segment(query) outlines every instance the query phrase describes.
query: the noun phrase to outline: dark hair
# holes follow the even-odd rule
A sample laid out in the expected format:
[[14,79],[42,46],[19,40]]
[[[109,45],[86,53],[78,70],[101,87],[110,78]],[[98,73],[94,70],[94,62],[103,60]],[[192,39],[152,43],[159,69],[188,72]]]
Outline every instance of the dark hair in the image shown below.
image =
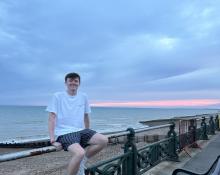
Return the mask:
[[65,82],[66,82],[68,78],[73,79],[74,79],[78,78],[80,83],[80,75],[76,73],[73,72],[71,73],[66,74],[65,78]]

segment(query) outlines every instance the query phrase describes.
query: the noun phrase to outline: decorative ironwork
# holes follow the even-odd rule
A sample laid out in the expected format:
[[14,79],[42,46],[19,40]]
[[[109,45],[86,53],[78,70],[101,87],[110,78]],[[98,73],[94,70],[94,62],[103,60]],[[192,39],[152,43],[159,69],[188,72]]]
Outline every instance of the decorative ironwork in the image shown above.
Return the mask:
[[170,145],[173,144],[173,138],[168,138],[160,141],[146,146],[141,148],[138,150],[137,159],[138,174],[142,174],[148,170],[161,162],[161,161],[169,159],[169,160],[174,158],[175,153],[171,152],[174,150],[172,149],[170,149]]
[[126,162],[128,162],[132,155],[132,152],[129,152],[111,159],[100,163],[92,166],[86,169],[85,174],[88,175],[126,175],[126,173],[128,169],[128,167],[126,167]]
[[[179,134],[178,137],[175,131],[175,125],[173,122],[172,124],[162,125],[161,128],[169,126],[169,130],[167,134],[167,138],[145,146],[139,149],[137,149],[135,141],[135,134],[141,132],[146,131],[152,128],[135,130],[129,127],[127,130],[117,134],[119,136],[127,136],[127,140],[124,146],[124,154],[105,161],[92,166],[86,169],[86,175],[140,175],[161,162],[161,161],[166,160],[178,161],[178,156],[177,151],[181,150],[181,146],[178,142],[177,138],[181,138]],[[187,121],[187,128],[185,133],[182,133],[182,139],[187,143],[186,146],[191,146],[195,145],[198,149],[199,147],[195,142],[200,139],[204,140],[208,140],[208,130],[212,131],[212,132],[214,126],[214,130],[218,128],[219,130],[218,124],[218,120],[217,116],[214,123],[213,116],[209,121],[209,125],[207,125],[205,121],[206,117],[202,117],[201,128],[197,128],[197,121],[195,117],[195,119],[191,119]],[[152,127],[153,129],[157,128],[157,130],[161,126],[155,126],[157,127]]]
[[130,128],[126,130],[130,133],[128,134],[127,135],[127,141],[124,146],[124,154],[116,157],[112,159],[106,161],[92,166],[86,169],[86,175],[135,175],[142,174],[165,159],[173,160],[177,160],[178,156],[176,152],[176,134],[174,130],[175,126],[174,124],[170,124],[166,126],[170,126],[170,130],[167,135],[169,137],[163,140],[162,140],[141,148],[138,151],[135,142],[135,133],[134,129]]

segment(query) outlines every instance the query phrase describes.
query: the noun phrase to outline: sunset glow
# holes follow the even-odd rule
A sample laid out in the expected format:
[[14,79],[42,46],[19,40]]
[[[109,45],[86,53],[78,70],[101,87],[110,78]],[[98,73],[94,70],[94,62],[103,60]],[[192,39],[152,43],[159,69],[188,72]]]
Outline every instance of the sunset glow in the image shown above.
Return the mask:
[[92,106],[101,107],[204,107],[212,105],[216,105],[220,104],[220,99],[193,99],[189,100],[169,100],[151,101],[145,101],[121,102],[96,102],[91,104]]

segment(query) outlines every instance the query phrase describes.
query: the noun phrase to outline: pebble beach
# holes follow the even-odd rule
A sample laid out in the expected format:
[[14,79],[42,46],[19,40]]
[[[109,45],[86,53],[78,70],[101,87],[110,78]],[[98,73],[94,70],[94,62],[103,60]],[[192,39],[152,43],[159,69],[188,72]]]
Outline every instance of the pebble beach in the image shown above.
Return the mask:
[[[67,152],[62,150],[59,151],[33,156],[4,162],[0,163],[0,175],[66,175],[66,170],[68,162],[72,156]],[[124,150],[122,148],[124,144],[120,142],[126,142],[126,137],[122,137],[117,140],[121,143],[109,143],[108,146],[99,153],[90,159],[89,159],[87,163],[87,167],[95,163],[112,158],[123,153]],[[155,138],[158,139],[159,137],[154,137],[156,132],[156,135],[164,133],[168,131],[168,127],[163,129],[157,129],[157,130],[140,133],[136,135],[136,144],[138,148],[142,147],[154,141]],[[28,149],[22,148],[0,148],[0,154],[12,153],[13,152],[26,150]],[[147,140],[144,141],[144,135],[147,136]],[[165,135],[160,135],[161,139]],[[111,139],[111,142],[114,142],[114,139]]]
[[[3,175],[66,175],[66,170],[67,164],[71,156],[68,152],[61,150],[62,151],[53,152],[40,155],[13,160],[0,163],[0,174]],[[88,160],[87,166],[91,166],[90,165],[100,161],[108,159],[123,153],[122,144],[116,144],[114,145],[110,145],[92,158]],[[18,151],[18,150],[19,149],[8,148],[0,148],[0,153],[4,153]],[[139,147],[140,146],[146,145],[143,143],[138,143]],[[19,150],[23,150],[24,149],[20,149]]]

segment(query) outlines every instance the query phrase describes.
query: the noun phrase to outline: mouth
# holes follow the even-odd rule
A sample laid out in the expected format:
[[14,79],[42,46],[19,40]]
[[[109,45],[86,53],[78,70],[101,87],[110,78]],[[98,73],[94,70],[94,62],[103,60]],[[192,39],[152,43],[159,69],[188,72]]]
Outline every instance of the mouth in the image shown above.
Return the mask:
[[77,85],[70,85],[71,88],[77,88],[79,86]]

